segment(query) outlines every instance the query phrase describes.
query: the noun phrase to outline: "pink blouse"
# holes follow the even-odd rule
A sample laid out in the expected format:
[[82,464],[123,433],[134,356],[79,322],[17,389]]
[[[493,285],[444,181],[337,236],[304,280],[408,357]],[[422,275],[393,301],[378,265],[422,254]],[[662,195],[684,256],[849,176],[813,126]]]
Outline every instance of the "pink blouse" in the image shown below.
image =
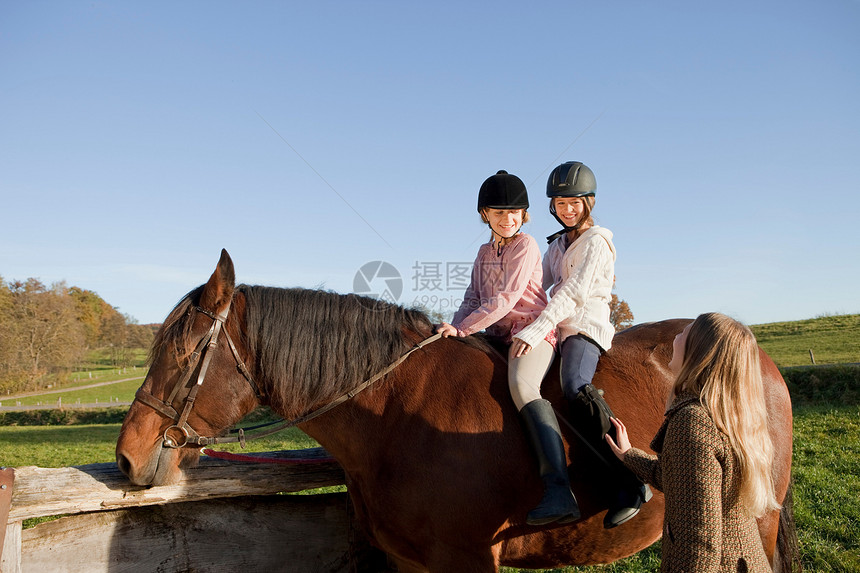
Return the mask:
[[458,335],[465,336],[484,330],[489,335],[502,338],[510,342],[513,336],[534,320],[547,305],[547,296],[541,285],[542,279],[541,253],[534,237],[520,232],[512,241],[503,247],[499,256],[492,241],[481,246],[472,269],[471,282],[464,295],[464,299],[452,320],[452,325],[458,329]]

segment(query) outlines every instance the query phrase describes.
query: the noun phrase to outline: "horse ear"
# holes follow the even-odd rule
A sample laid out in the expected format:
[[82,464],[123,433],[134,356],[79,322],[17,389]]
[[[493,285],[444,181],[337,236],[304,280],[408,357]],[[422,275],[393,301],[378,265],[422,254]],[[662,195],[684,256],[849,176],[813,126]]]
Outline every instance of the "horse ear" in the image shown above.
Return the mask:
[[235,287],[235,270],[232,260],[226,250],[222,249],[220,259],[215,270],[207,282],[201,295],[200,305],[217,313],[221,313],[231,301]]

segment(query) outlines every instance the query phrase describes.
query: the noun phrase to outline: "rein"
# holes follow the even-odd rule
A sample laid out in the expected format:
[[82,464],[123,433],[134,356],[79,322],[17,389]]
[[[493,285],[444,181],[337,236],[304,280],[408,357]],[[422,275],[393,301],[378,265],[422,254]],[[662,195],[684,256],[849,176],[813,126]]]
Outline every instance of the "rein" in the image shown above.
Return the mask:
[[[258,399],[262,402],[263,396],[242,359],[229,333],[223,326],[226,322],[232,301],[222,313],[217,315],[198,306],[189,309],[189,315],[193,309],[212,319],[213,324],[194,349],[188,364],[167,399],[163,401],[142,389],[137,391],[134,398],[175,422],[163,432],[163,446],[168,448],[199,447],[224,443],[239,443],[244,449],[246,440],[264,437],[311,420],[327,412],[360,393],[390,373],[408,358],[412,353],[441,338],[441,334],[435,334],[417,343],[387,367],[329,403],[295,419],[230,430],[235,436],[202,437],[187,422],[198,392],[204,381],[219,335],[222,330],[237,364],[237,368],[248,382]],[[181,414],[171,405],[184,387],[186,392]],[[202,356],[202,361],[195,385],[188,388],[188,383]],[[278,424],[267,431],[245,437],[245,432],[273,425]]]

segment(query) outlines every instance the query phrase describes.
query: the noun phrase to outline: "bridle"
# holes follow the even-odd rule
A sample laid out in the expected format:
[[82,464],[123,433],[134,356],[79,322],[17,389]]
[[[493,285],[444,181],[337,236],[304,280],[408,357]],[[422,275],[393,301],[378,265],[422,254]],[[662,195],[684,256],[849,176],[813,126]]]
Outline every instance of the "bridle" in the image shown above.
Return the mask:
[[[237,368],[248,382],[258,399],[262,402],[263,396],[241,357],[228,331],[224,328],[232,302],[232,298],[224,311],[218,315],[198,306],[190,308],[189,313],[196,311],[210,318],[213,322],[207,333],[198,343],[191,355],[185,369],[166,400],[162,401],[141,388],[136,392],[135,399],[153,409],[175,422],[163,432],[163,446],[169,448],[195,447],[228,442],[244,441],[244,432],[239,438],[219,437],[208,438],[200,436],[188,423],[188,418],[191,412],[198,392],[203,383],[222,330],[237,364]],[[182,413],[178,412],[171,404],[184,391]],[[200,366],[196,383],[189,387],[188,383],[199,362]]]
[[[435,334],[417,343],[386,368],[331,402],[296,419],[276,421],[247,428],[229,430],[238,436],[202,437],[187,422],[199,389],[202,385],[218,341],[219,333],[223,331],[239,370],[248,382],[259,401],[263,402],[264,397],[240,356],[228,330],[224,328],[231,305],[232,299],[222,314],[215,314],[199,306],[190,307],[189,313],[196,311],[212,319],[213,323],[206,335],[197,344],[182,374],[167,399],[163,401],[140,388],[134,398],[175,422],[164,430],[162,446],[167,448],[200,447],[221,443],[240,443],[244,449],[246,440],[263,437],[308,421],[321,415],[353,397],[390,373],[415,351],[441,338],[441,334]],[[181,414],[171,405],[183,390],[185,394]],[[188,387],[188,383],[202,356],[202,360],[195,385]],[[274,425],[278,426],[251,436],[245,436],[246,431]]]

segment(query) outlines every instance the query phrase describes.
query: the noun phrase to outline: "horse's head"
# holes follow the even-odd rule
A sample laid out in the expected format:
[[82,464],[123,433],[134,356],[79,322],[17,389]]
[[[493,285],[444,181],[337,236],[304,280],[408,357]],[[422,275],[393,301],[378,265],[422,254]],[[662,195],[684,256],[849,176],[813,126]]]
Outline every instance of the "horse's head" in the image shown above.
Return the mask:
[[244,364],[248,353],[243,337],[244,297],[235,291],[235,274],[233,262],[223,249],[218,265],[207,283],[188,294],[172,311],[157,334],[151,350],[149,372],[123,422],[116,449],[118,467],[135,485],[164,485],[177,482],[182,477],[182,469],[195,465],[199,457],[200,438],[215,436],[238,421],[259,403]]

